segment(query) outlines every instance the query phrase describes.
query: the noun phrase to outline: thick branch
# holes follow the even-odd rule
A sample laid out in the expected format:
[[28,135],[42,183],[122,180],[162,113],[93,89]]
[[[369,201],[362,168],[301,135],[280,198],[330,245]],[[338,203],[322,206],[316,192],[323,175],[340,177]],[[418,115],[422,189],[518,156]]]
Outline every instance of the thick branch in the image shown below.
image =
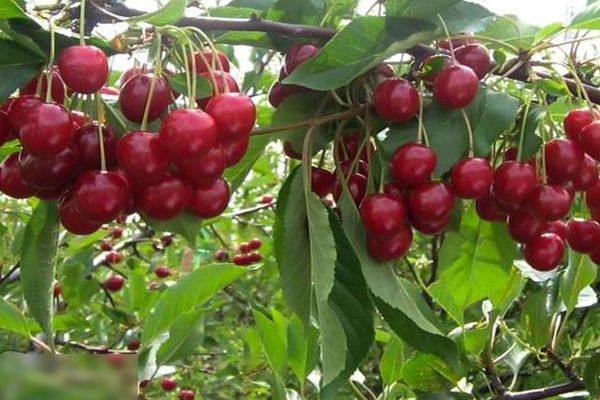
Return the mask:
[[578,381],[576,382],[571,382],[545,388],[531,390],[519,392],[508,392],[501,396],[496,397],[495,400],[535,400],[548,398],[552,397],[585,389],[585,383]]

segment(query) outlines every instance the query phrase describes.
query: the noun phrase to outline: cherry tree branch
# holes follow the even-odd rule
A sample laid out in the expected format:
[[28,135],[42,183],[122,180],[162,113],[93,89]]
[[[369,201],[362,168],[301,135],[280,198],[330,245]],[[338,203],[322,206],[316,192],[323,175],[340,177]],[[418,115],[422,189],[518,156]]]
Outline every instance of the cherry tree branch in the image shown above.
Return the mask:
[[552,397],[585,389],[585,384],[580,381],[576,381],[543,388],[517,392],[507,392],[502,395],[495,397],[494,400],[535,400],[544,399]]

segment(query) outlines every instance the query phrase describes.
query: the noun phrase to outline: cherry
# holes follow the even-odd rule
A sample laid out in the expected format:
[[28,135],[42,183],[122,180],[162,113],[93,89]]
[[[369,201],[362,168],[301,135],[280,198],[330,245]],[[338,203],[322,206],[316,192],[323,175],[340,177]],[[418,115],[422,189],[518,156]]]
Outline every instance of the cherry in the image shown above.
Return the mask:
[[[35,95],[37,91],[38,82],[41,78],[40,91],[40,95],[45,96],[47,90],[48,76],[47,72],[43,72],[33,77],[29,82],[19,89],[20,95]],[[51,97],[53,101],[62,104],[64,101],[66,94],[65,84],[62,79],[56,67],[53,67],[51,73],[52,86],[51,89]]]
[[169,166],[169,161],[162,147],[158,136],[149,132],[143,131],[134,131],[126,134],[120,138],[117,148],[117,156],[120,168],[130,177],[138,183],[149,183],[158,181],[167,173]]
[[164,265],[158,265],[154,270],[154,274],[159,278],[165,278],[171,275],[171,272],[168,266]]
[[598,165],[596,161],[591,157],[585,153],[585,156],[578,174],[576,174],[572,181],[574,190],[579,191],[585,191],[591,188],[595,185],[598,180]]
[[213,181],[219,178],[223,173],[225,169],[225,157],[221,145],[211,148],[208,153],[203,156],[197,158],[181,160],[176,162],[177,169],[184,178],[191,183],[198,184]]
[[106,84],[108,77],[109,69],[106,55],[99,48],[89,45],[75,45],[62,50],[59,56],[58,65],[61,77],[70,89],[78,93],[90,94],[98,91]]
[[449,67],[453,64],[450,56],[444,55],[433,55],[428,57],[423,60],[419,67],[419,72],[420,78],[424,80],[426,84],[433,85],[440,71]]
[[284,152],[289,158],[301,160],[302,158],[302,154],[293,149],[293,144],[289,141],[284,141],[283,144],[283,148]]
[[54,103],[44,103],[40,102],[30,109],[19,131],[19,137],[24,149],[28,152],[41,157],[56,155],[64,150],[69,146],[73,132],[73,124],[68,110],[61,105]]
[[586,198],[586,204],[589,209],[593,209],[600,210],[600,179],[598,179],[594,185],[586,191],[585,200]]
[[248,149],[249,145],[250,137],[246,137],[235,141],[226,143],[222,143],[221,146],[225,159],[225,163],[226,167],[230,167],[238,163],[243,157]]
[[240,91],[236,81],[231,75],[225,72],[219,71],[213,71],[212,76],[214,76],[214,82],[209,73],[203,73],[202,76],[206,78],[210,83],[213,91],[212,96],[205,97],[197,100],[197,104],[198,104],[200,108],[205,109],[208,103],[211,99],[214,96],[222,93],[226,93],[225,87],[227,87],[229,92],[238,92]]
[[288,50],[286,54],[285,61],[285,70],[288,75],[290,74],[301,64],[318,53],[320,49],[319,47],[313,44],[309,43],[294,43]]
[[262,256],[260,253],[256,252],[252,252],[247,255],[247,259],[249,263],[250,264],[259,262],[262,260]]
[[112,250],[114,251],[110,251],[105,254],[105,261],[110,264],[115,264],[120,262],[121,260],[121,256],[119,252]]
[[580,134],[583,128],[594,121],[594,116],[591,110],[586,108],[587,109],[580,109],[572,110],[564,117],[563,124],[566,136],[570,139],[578,141],[580,137]]
[[130,195],[130,191],[129,182],[121,175],[117,173],[109,171],[87,171],[78,176],[72,188],[74,201],[77,209],[83,217],[93,222],[100,223],[106,223],[113,220],[122,213],[129,201]]
[[266,194],[262,196],[260,200],[260,203],[265,204],[270,204],[274,201],[273,196],[269,195],[270,194]]
[[479,86],[479,79],[473,70],[466,66],[455,64],[439,72],[433,86],[433,91],[435,99],[442,105],[448,108],[462,108],[467,106],[473,101],[477,94]]
[[426,218],[422,218],[411,216],[411,222],[414,228],[421,233],[429,235],[437,235],[445,231],[448,226],[450,222],[450,213],[441,218],[434,220],[430,220]]
[[360,205],[360,215],[366,230],[368,234],[376,237],[383,238],[393,235],[404,227],[406,223],[407,211],[402,199],[393,195],[382,193],[377,194],[372,194],[365,197]]
[[412,230],[408,227],[396,233],[392,236],[381,240],[371,236],[367,236],[367,249],[371,257],[380,262],[390,261],[402,257],[407,253],[411,246],[413,237]]
[[218,179],[210,183],[196,186],[192,188],[192,196],[188,207],[191,213],[202,218],[211,218],[219,215],[227,208],[230,197],[230,191],[229,184],[223,179]]
[[328,195],[332,191],[336,181],[335,175],[331,172],[325,169],[318,167],[311,167],[311,185],[312,191],[320,197],[324,197]]
[[579,143],[570,139],[553,139],[544,145],[546,171],[550,180],[555,183],[562,183],[571,180],[577,176],[581,168],[584,158],[584,153]]
[[597,221],[575,218],[567,221],[567,241],[570,247],[575,251],[582,253],[589,253],[596,249],[600,244],[600,225]]
[[600,265],[600,248],[598,248],[590,253],[590,258],[595,264]]
[[395,76],[395,71],[391,65],[387,64],[379,64],[379,65],[372,69],[372,70],[377,76],[377,77],[382,79],[391,78]]
[[509,214],[518,210],[521,209],[521,204],[505,203],[497,199],[492,190],[492,195],[496,208],[500,210],[502,212]]
[[166,80],[162,77],[155,77],[151,74],[140,74],[134,76],[126,82],[121,91],[119,97],[119,106],[121,111],[126,118],[134,122],[141,123],[143,119],[145,109],[150,90],[152,80],[155,79],[154,89],[148,112],[148,122],[156,120],[167,108],[171,100],[170,88]]
[[62,290],[61,285],[59,281],[55,281],[53,287],[53,297],[55,297],[55,298],[60,296]]
[[70,112],[72,121],[73,123],[73,129],[76,130],[90,123],[91,119],[88,115],[84,113],[79,111],[74,110]]
[[12,102],[9,109],[7,113],[10,125],[14,132],[19,132],[21,127],[25,122],[30,112],[34,107],[43,102],[43,101],[39,96],[31,95],[25,95],[19,97]]
[[456,49],[459,47],[471,44],[477,43],[476,39],[470,38],[455,38],[447,39],[448,38],[438,41],[438,47],[445,50]]
[[439,220],[451,212],[454,202],[454,196],[451,187],[447,184],[443,182],[424,182],[412,188],[408,191],[406,199],[411,218],[416,218],[422,221],[428,221]]
[[415,87],[405,79],[399,78],[389,78],[378,85],[375,90],[374,95],[374,106],[377,113],[381,117],[396,123],[405,122],[413,118],[419,110],[420,99],[419,94]]
[[178,399],[181,400],[193,400],[195,397],[195,393],[193,390],[189,389],[181,389],[178,394]]
[[131,351],[137,351],[139,348],[141,343],[139,339],[137,338],[133,338],[129,340],[127,344],[127,349]]
[[13,138],[13,133],[11,129],[9,121],[8,116],[5,112],[1,111],[0,112],[0,146],[1,146],[5,143]]
[[123,229],[118,227],[114,227],[110,232],[110,236],[114,239],[120,239],[123,235]]
[[532,268],[539,271],[549,271],[557,267],[562,259],[564,252],[564,242],[559,236],[553,233],[545,233],[538,236],[524,246],[523,250],[525,259]]
[[476,199],[488,194],[493,180],[494,171],[488,160],[481,158],[470,157],[459,161],[452,169],[451,176],[452,186],[455,193],[458,197],[469,199]]
[[568,191],[562,186],[555,184],[538,184],[526,199],[526,205],[529,211],[538,218],[547,221],[556,221],[566,216],[569,212],[571,205],[571,198]]
[[223,93],[215,96],[209,101],[206,107],[206,112],[215,120],[219,133],[219,139],[226,142],[238,140],[242,138],[247,137],[254,126],[256,119],[256,111],[255,106],[251,99],[246,95],[241,93]]
[[109,251],[113,249],[112,244],[106,239],[104,239],[100,241],[100,249],[103,251]]
[[341,161],[348,161],[353,162],[357,155],[360,148],[362,147],[359,158],[363,161],[368,163],[370,158],[374,155],[375,151],[373,144],[369,140],[363,147],[362,145],[363,139],[358,131],[357,132],[350,135],[344,136],[341,144],[338,148],[338,156]]
[[475,72],[479,79],[483,79],[488,72],[490,71],[492,66],[489,52],[485,47],[477,43],[472,43],[456,48],[454,52],[456,60],[461,64],[470,68]]
[[[367,179],[364,175],[355,173],[349,176],[347,180],[347,184],[351,198],[352,198],[355,204],[359,205],[365,195],[367,183]],[[333,196],[336,202],[339,202],[342,192],[343,186],[338,179],[334,184],[333,191]]]
[[76,235],[87,235],[92,233],[101,228],[101,224],[94,223],[89,221],[82,216],[76,208],[71,194],[67,193],[60,199],[58,207],[59,219],[63,227],[69,232]]
[[9,110],[13,103],[16,99],[16,97],[12,96],[11,96],[2,103],[0,103],[0,111],[1,111],[8,114]]
[[[347,177],[354,172],[364,176],[369,176],[369,165],[362,160],[358,160],[358,162],[354,164],[352,160],[347,160],[340,163],[340,168],[341,174],[345,177]],[[338,175],[337,168],[334,172],[334,176]]]
[[526,243],[534,239],[545,231],[548,225],[547,223],[539,219],[526,210],[519,210],[512,213],[508,216],[508,230],[511,237],[516,241],[522,243]]
[[250,265],[250,259],[247,254],[235,254],[232,258],[233,265],[234,264],[240,266]]
[[390,161],[390,169],[395,182],[402,187],[411,187],[429,180],[431,175],[435,168],[437,160],[435,152],[430,148],[420,144],[414,143],[407,143],[396,149]]
[[214,258],[218,261],[223,262],[227,260],[228,259],[228,255],[226,251],[222,249],[217,249],[214,254]]
[[555,221],[550,223],[545,231],[545,233],[553,233],[558,235],[563,241],[567,241],[567,225],[562,221]]
[[178,109],[168,114],[166,118],[161,123],[159,136],[161,145],[164,151],[172,161],[184,160],[202,156],[208,153],[217,143],[219,133],[214,119],[208,114],[200,110],[190,109]]
[[173,175],[167,174],[160,181],[142,187],[136,195],[136,203],[141,210],[149,217],[159,221],[171,219],[184,210],[191,198],[191,193],[189,185],[178,177]]
[[176,388],[177,384],[176,380],[174,378],[170,377],[167,376],[162,379],[160,384],[162,389],[165,391],[172,391]]
[[22,177],[33,188],[46,190],[59,188],[69,183],[74,178],[78,171],[80,158],[78,152],[72,145],[60,153],[50,157],[41,158],[22,150],[19,161]]
[[393,183],[386,183],[384,186],[384,193],[391,194],[401,198],[402,199],[404,199],[404,190]]
[[19,199],[31,197],[36,194],[36,189],[30,186],[23,177],[20,167],[19,162],[20,153],[18,151],[7,156],[0,165],[0,191],[8,196]]
[[59,187],[50,189],[44,189],[38,190],[35,196],[40,199],[45,200],[56,200],[60,198],[66,191],[68,188],[64,186],[61,186],[63,187]]
[[104,285],[107,290],[114,292],[116,292],[122,289],[125,283],[125,279],[120,275],[114,275],[109,276],[106,280],[105,279]]
[[[81,166],[84,170],[91,170],[100,169],[101,163],[99,140],[99,125],[95,122],[75,130],[73,137],[73,143],[79,151]],[[118,139],[115,135],[110,127],[104,125],[102,131],[105,159],[108,167],[112,167],[116,165],[117,161],[117,145]]]
[[252,249],[250,247],[248,243],[241,243],[238,247],[238,251],[243,254],[249,253]]
[[600,162],[600,120],[597,120],[587,125],[581,130],[580,137],[580,142],[584,151],[596,160]]
[[299,85],[287,84],[282,84],[279,82],[275,82],[270,89],[268,95],[268,100],[273,108],[278,108],[283,101],[292,94],[306,90],[307,89]]
[[258,238],[252,238],[252,239],[248,241],[248,245],[251,250],[255,250],[259,249],[262,245],[262,241]]
[[[230,72],[230,65],[229,61],[227,57],[223,52],[219,51],[217,53],[219,61],[214,58],[214,54],[212,50],[207,49],[200,54],[197,52],[194,53],[194,61],[196,73],[200,74],[208,72],[210,70],[216,70],[221,71]],[[194,67],[193,66],[191,57],[189,57],[188,62],[190,68]]]
[[535,169],[530,165],[526,163],[517,161],[508,161],[501,164],[496,170],[494,174],[492,189],[495,198],[501,202],[510,205],[517,205],[523,202],[526,198],[533,190],[536,184],[536,178]]

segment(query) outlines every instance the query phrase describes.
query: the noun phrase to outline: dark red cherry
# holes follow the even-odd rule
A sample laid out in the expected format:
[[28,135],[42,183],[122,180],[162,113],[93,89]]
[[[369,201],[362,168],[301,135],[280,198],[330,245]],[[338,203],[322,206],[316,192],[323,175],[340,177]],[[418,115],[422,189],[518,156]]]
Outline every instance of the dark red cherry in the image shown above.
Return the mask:
[[137,183],[150,183],[160,180],[167,173],[169,166],[169,160],[162,147],[158,135],[143,131],[134,131],[126,134],[120,138],[117,148],[117,153],[119,165],[124,172]]
[[0,146],[4,145],[6,142],[12,139],[13,135],[12,129],[11,129],[9,121],[8,116],[5,112],[1,111],[0,112]]
[[570,111],[563,120],[563,124],[566,136],[570,139],[578,141],[580,137],[580,134],[583,128],[594,121],[594,116],[591,110],[586,108],[587,109],[578,109]]
[[194,186],[192,189],[192,196],[188,208],[191,213],[202,218],[210,218],[218,216],[227,208],[230,197],[230,191],[229,184],[223,179],[219,179],[210,183],[201,185]]
[[12,102],[8,111],[8,116],[10,125],[14,132],[18,133],[21,127],[24,123],[30,112],[34,107],[43,102],[41,97],[33,95],[25,95],[17,98]]
[[218,71],[213,71],[212,76],[214,76],[214,82],[209,73],[204,73],[202,74],[210,83],[212,87],[213,91],[212,95],[201,99],[197,99],[197,104],[201,109],[205,110],[207,106],[209,101],[215,96],[222,93],[226,93],[225,87],[227,87],[229,92],[240,92],[239,88],[236,81],[229,73]]
[[19,138],[23,146],[26,151],[37,156],[44,157],[55,155],[66,149],[70,144],[73,133],[73,123],[69,111],[61,105],[54,103],[39,103],[30,110],[19,132]]
[[167,156],[173,161],[189,159],[203,156],[216,146],[219,133],[214,119],[208,114],[200,110],[180,108],[171,112],[167,116],[161,123],[159,136],[161,145]]
[[589,253],[596,249],[600,246],[600,225],[597,221],[574,218],[567,222],[567,241],[570,247],[575,251],[582,253]]
[[189,389],[181,389],[178,394],[178,399],[181,400],[194,400],[195,396],[195,392],[193,390]]
[[555,183],[562,183],[574,179],[580,171],[584,158],[584,153],[582,148],[578,142],[568,139],[553,139],[545,144],[544,148],[545,156],[546,172],[550,180]]
[[494,174],[492,190],[495,198],[503,203],[511,205],[518,205],[524,201],[533,190],[536,184],[536,178],[535,169],[527,163],[515,161],[508,161],[501,164],[496,170]]
[[311,187],[312,191],[320,197],[324,197],[331,193],[335,184],[336,180],[335,175],[331,172],[325,169],[318,167],[311,167]]
[[[230,64],[228,59],[226,55],[222,52],[218,50],[218,59],[214,58],[214,54],[212,50],[207,49],[200,54],[197,52],[194,53],[194,61],[195,65],[196,73],[200,74],[208,72],[210,70],[217,70],[221,71],[230,72]],[[192,58],[190,57],[188,61],[190,68],[192,68]]]
[[439,219],[431,220],[426,218],[422,218],[414,216],[415,215],[411,216],[411,221],[413,228],[423,234],[432,235],[438,235],[446,230],[450,222],[450,214],[448,214]]
[[284,153],[290,158],[301,160],[302,158],[302,154],[298,152],[293,148],[293,144],[289,141],[284,141],[283,144]]
[[390,169],[395,182],[402,187],[410,187],[429,180],[431,175],[435,168],[437,159],[435,152],[430,148],[420,144],[414,143],[407,143],[396,149],[390,161]]
[[479,86],[479,79],[475,72],[470,68],[466,66],[456,64],[440,71],[433,85],[433,91],[435,99],[443,106],[449,108],[462,108],[467,106],[473,101],[477,94]]
[[391,261],[399,258],[405,255],[408,251],[412,243],[412,237],[413,239],[412,231],[408,226],[393,235],[384,239],[380,239],[370,236],[367,237],[367,249],[371,257],[380,262]]
[[451,212],[454,202],[454,195],[449,185],[443,182],[424,182],[412,188],[408,191],[406,201],[411,217],[417,218],[422,221],[431,220],[439,220]]
[[22,175],[19,163],[20,152],[16,152],[7,156],[0,165],[0,191],[8,196],[19,199],[31,197],[36,194],[37,191],[26,182]]
[[181,160],[175,163],[180,174],[190,183],[199,184],[213,181],[221,177],[225,169],[225,156],[221,147],[221,145],[217,145],[206,154],[197,158]]
[[[350,194],[355,204],[359,205],[365,195],[367,183],[367,179],[364,175],[360,174],[354,174],[349,176],[347,183]],[[343,189],[343,186],[338,179],[334,185],[333,192],[333,196],[336,202],[339,202]]]
[[296,85],[281,84],[280,82],[275,82],[270,89],[268,95],[268,100],[273,108],[278,108],[281,103],[289,96],[296,93],[308,90],[303,87]]
[[258,238],[252,238],[252,239],[248,241],[248,245],[251,250],[255,250],[259,249],[262,245],[262,241]]
[[79,93],[90,94],[98,91],[107,83],[109,69],[106,55],[99,48],[89,45],[75,45],[62,50],[59,56],[58,65],[61,77],[68,87],[74,91]]
[[129,182],[121,175],[117,173],[109,171],[87,171],[78,176],[72,188],[73,198],[76,207],[82,216],[92,222],[101,223],[106,223],[111,221],[121,214],[129,202],[130,194]]
[[568,240],[567,239],[567,225],[562,221],[554,221],[549,224],[545,231],[545,233],[553,233],[558,235],[564,241]]
[[[48,77],[48,72],[43,72],[33,78],[24,86],[19,89],[20,95],[35,95],[37,91],[38,83],[41,79],[40,86],[40,91],[39,95],[45,97],[47,89]],[[66,92],[65,84],[62,79],[56,67],[53,67],[51,74],[52,85],[51,90],[51,96],[52,100],[60,104],[64,103]]]
[[585,191],[591,188],[595,185],[598,180],[598,165],[596,161],[586,153],[580,169],[572,181],[573,187],[576,191]]
[[262,255],[258,252],[250,252],[247,256],[247,258],[250,264],[256,263],[261,261],[262,259]]
[[509,233],[514,240],[521,243],[526,243],[534,239],[545,231],[548,225],[547,222],[541,220],[526,210],[519,210],[508,215],[508,229]]
[[384,193],[391,194],[401,198],[404,199],[404,190],[393,183],[386,183],[384,186]]
[[153,70],[152,68],[148,68],[145,64],[140,66],[135,66],[129,69],[125,70],[121,76],[120,76],[118,81],[119,83],[119,87],[123,87],[126,82],[133,77],[140,74],[143,74],[152,72]]
[[529,211],[538,218],[547,221],[556,221],[566,216],[569,212],[571,205],[571,198],[568,191],[562,185],[552,184],[538,184],[526,199],[526,205]]
[[90,116],[82,112],[74,110],[70,112],[74,130],[78,129],[90,123],[92,121],[91,120]]
[[238,163],[243,157],[248,149],[249,145],[250,138],[246,137],[235,141],[226,143],[222,143],[221,146],[225,159],[225,163],[228,168]]
[[11,96],[2,103],[0,103],[0,111],[2,111],[8,114],[9,110],[13,103],[16,99],[16,97],[12,96]]
[[405,79],[399,78],[389,78],[378,85],[375,90],[374,95],[374,106],[377,114],[383,118],[396,123],[405,122],[413,118],[418,113],[420,101],[419,93],[413,85]]
[[122,289],[125,283],[125,279],[120,275],[114,274],[116,275],[112,275],[104,281],[104,286],[110,291],[116,292]]
[[338,147],[338,156],[341,161],[354,161],[360,149],[360,160],[368,163],[369,159],[373,157],[375,150],[373,144],[370,140],[362,147],[363,139],[360,133],[357,132],[350,135],[344,136],[341,143]]
[[[99,140],[99,125],[95,122],[75,130],[73,137],[73,142],[79,152],[82,170],[96,170],[101,168],[101,162]],[[105,158],[107,167],[112,167],[116,165],[117,161],[117,145],[118,139],[109,126],[104,125],[102,131]]]
[[455,56],[457,61],[461,64],[469,67],[475,72],[479,79],[483,79],[491,69],[492,66],[489,51],[483,46],[477,43],[462,46],[455,49]]
[[495,200],[492,195],[489,193],[477,199],[475,204],[477,213],[482,220],[489,221],[505,222],[508,215],[507,213],[498,208]]
[[581,130],[580,137],[580,141],[581,145],[585,152],[595,159],[595,160],[600,161],[600,120],[597,120],[587,125]]
[[288,75],[290,74],[301,64],[318,53],[320,49],[319,47],[313,44],[309,43],[294,43],[288,50],[286,54],[285,61],[285,70]]
[[254,126],[256,119],[256,112],[254,104],[250,98],[246,95],[241,93],[223,93],[213,97],[208,103],[206,107],[206,111],[214,120],[218,128],[219,134],[219,140],[225,142],[238,140],[249,135]]
[[59,188],[71,182],[79,170],[80,159],[78,151],[73,145],[61,152],[51,157],[38,157],[23,150],[19,160],[22,177],[33,188],[46,190]]
[[182,179],[176,176],[168,174],[158,182],[141,187],[136,194],[136,203],[140,210],[150,217],[157,220],[168,220],[178,215],[189,203],[191,196],[191,189]]
[[44,189],[38,190],[35,196],[40,199],[45,200],[56,200],[62,197],[68,189],[68,187],[66,186],[60,186],[55,188],[49,189]]
[[[119,106],[121,111],[126,118],[134,122],[138,123],[142,122],[153,76],[152,74],[140,74],[134,76],[126,82],[121,91],[119,97]],[[169,85],[163,77],[156,77],[153,93],[149,108],[148,117],[149,122],[156,120],[167,108],[171,100],[171,97]]]
[[590,256],[590,258],[595,264],[600,265],[600,246],[599,248],[593,251],[589,254]]
[[[361,160],[356,163],[350,160],[340,162],[340,170],[342,175],[346,177],[352,173],[356,173],[360,174],[364,176],[369,176],[369,167],[367,163]],[[337,177],[337,168],[333,175]]]
[[177,382],[174,378],[170,377],[167,376],[162,379],[161,384],[161,388],[165,391],[172,391],[176,388],[177,384]]
[[83,217],[76,208],[72,197],[70,193],[65,194],[59,202],[58,210],[59,214],[59,219],[63,227],[69,232],[76,235],[87,235],[92,233],[101,228],[101,224],[91,222]]
[[553,233],[545,233],[538,236],[524,246],[523,251],[525,259],[530,266],[536,270],[541,271],[549,271],[557,267],[563,258],[564,250],[564,242],[559,236]]
[[494,171],[488,160],[481,158],[471,157],[459,161],[452,169],[451,176],[452,186],[455,194],[459,197],[466,199],[476,199],[488,194],[493,180]]
[[[449,39],[445,38],[437,42],[439,48],[447,50],[456,49],[460,47],[465,45],[477,43],[476,39],[470,38],[453,38]],[[469,35],[473,35],[470,32]]]
[[440,71],[449,67],[452,65],[452,60],[450,56],[444,55],[432,55],[423,60],[419,67],[419,73],[420,77],[424,80],[426,84],[433,85]]
[[406,226],[407,210],[401,198],[393,195],[382,193],[367,195],[360,204],[360,213],[362,221],[368,234],[382,239],[389,237]]
[[586,204],[589,209],[593,209],[600,210],[600,179],[598,179],[594,185],[586,191],[585,200],[586,198]]
[[378,66],[371,70],[377,75],[375,76],[380,79],[384,79],[391,78],[395,76],[395,71],[391,65],[387,64],[379,64]]

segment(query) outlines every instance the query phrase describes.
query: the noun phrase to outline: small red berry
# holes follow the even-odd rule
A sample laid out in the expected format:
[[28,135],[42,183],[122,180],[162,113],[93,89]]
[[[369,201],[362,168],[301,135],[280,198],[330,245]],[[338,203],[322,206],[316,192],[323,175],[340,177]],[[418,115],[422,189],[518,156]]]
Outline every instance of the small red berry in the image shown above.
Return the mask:
[[466,66],[457,64],[440,71],[433,85],[433,91],[435,99],[443,106],[449,108],[463,108],[470,104],[475,98],[477,94],[479,86],[479,79],[475,72],[470,68]]
[[591,110],[586,108],[587,109],[581,109],[571,110],[565,117],[563,121],[564,128],[566,136],[570,139],[578,141],[580,138],[580,134],[583,128],[594,121],[594,116]]
[[171,275],[171,272],[168,266],[164,265],[158,265],[154,270],[154,274],[159,278],[165,278]]
[[413,118],[419,110],[420,99],[419,94],[415,87],[405,79],[399,78],[390,78],[380,83],[376,88],[374,94],[374,106],[378,115],[390,121],[398,123],[407,121]]
[[163,378],[161,382],[161,386],[164,391],[172,391],[176,388],[177,384],[175,378],[169,377],[168,376]]
[[538,236],[524,246],[523,250],[525,259],[531,267],[539,271],[549,271],[557,267],[562,259],[564,252],[564,242],[559,236],[553,233],[545,233]]
[[572,250],[582,253],[589,253],[591,252],[600,246],[600,225],[597,221],[575,218],[568,221],[567,226],[567,241]]
[[392,236],[382,240],[369,236],[367,238],[367,249],[371,257],[380,262],[390,261],[401,257],[407,253],[412,243],[413,234],[411,229],[407,227]]
[[90,94],[98,91],[106,84],[109,71],[107,57],[99,48],[89,45],[77,45],[66,48],[60,52],[58,63],[59,70],[62,78],[69,88],[78,93]]
[[115,292],[121,290],[123,287],[125,283],[125,279],[120,275],[112,275],[104,282],[104,286],[105,286],[107,290]]
[[192,195],[188,205],[188,208],[191,213],[201,218],[210,218],[218,216],[227,208],[230,197],[230,191],[229,184],[222,178],[212,182],[212,183],[194,186],[192,189]]
[[257,238],[253,238],[247,242],[250,249],[255,250],[259,249],[262,245],[262,243],[261,239]]
[[452,169],[451,176],[452,186],[454,191],[457,196],[466,199],[476,199],[488,194],[493,180],[494,170],[487,159],[471,157],[459,161]]
[[222,249],[217,249],[214,254],[214,258],[218,261],[223,262],[227,260],[228,259],[228,255],[226,251]]
[[407,220],[407,210],[401,198],[390,194],[381,193],[379,194],[372,194],[365,197],[360,205],[360,215],[366,230],[368,234],[382,239],[390,236],[401,230],[405,227]]
[[395,182],[401,187],[410,187],[424,182],[430,179],[430,177],[435,168],[437,159],[435,152],[430,147],[415,143],[407,143],[397,148],[390,162],[390,169]]
[[127,349],[131,351],[137,351],[139,348],[141,343],[139,339],[137,338],[133,338],[129,340],[127,344]]

